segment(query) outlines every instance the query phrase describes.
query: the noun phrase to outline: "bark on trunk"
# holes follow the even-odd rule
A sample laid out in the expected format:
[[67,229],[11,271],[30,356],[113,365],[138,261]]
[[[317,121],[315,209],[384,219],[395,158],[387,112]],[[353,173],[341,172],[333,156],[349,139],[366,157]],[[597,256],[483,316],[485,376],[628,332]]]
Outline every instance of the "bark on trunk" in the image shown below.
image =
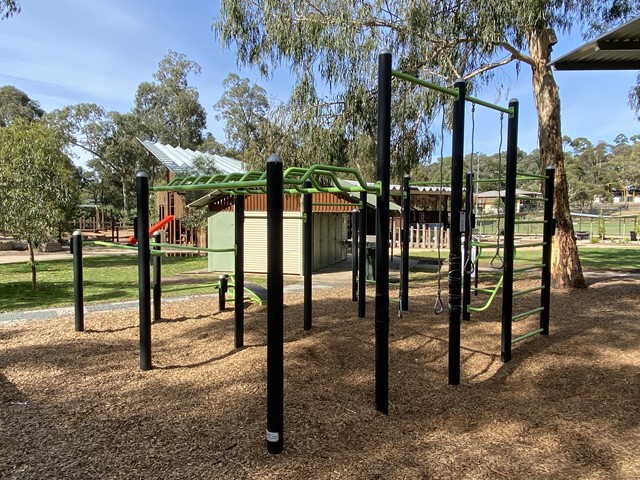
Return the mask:
[[28,248],[30,257],[31,277],[32,283],[32,291],[36,291],[36,266],[34,250],[33,242],[29,240],[27,243],[28,243]]
[[556,220],[556,232],[554,237],[552,253],[552,288],[587,288],[579,257],[570,210],[567,181],[561,140],[560,101],[558,88],[549,64],[551,49],[548,30],[544,29],[539,32],[532,32],[529,38],[529,48],[530,56],[535,62],[532,68],[534,95],[537,109],[539,126],[538,133],[541,169],[553,164],[556,170],[555,175],[554,216]]

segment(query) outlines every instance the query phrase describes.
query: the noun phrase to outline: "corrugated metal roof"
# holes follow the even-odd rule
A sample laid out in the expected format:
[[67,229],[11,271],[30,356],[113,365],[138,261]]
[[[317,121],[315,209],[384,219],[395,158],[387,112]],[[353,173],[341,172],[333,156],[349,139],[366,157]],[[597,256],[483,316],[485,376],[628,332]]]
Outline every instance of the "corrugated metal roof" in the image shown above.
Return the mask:
[[163,144],[158,142],[144,141],[140,140],[141,144],[150,152],[166,167],[172,172],[177,175],[193,174],[194,170],[193,161],[201,157],[205,157],[220,173],[226,174],[247,172],[243,162],[229,157],[181,148]]
[[551,62],[552,66],[557,70],[640,70],[640,16],[623,25],[583,45]]

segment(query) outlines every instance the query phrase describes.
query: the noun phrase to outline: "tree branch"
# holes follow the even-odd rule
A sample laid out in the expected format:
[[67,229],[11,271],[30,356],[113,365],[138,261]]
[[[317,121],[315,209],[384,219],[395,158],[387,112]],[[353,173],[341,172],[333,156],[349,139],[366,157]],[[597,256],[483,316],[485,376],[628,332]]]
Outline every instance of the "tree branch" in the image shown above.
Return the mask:
[[485,72],[493,69],[507,64],[515,60],[515,58],[511,55],[499,61],[484,65],[480,67],[468,74],[463,77],[464,80],[468,80],[476,76]]

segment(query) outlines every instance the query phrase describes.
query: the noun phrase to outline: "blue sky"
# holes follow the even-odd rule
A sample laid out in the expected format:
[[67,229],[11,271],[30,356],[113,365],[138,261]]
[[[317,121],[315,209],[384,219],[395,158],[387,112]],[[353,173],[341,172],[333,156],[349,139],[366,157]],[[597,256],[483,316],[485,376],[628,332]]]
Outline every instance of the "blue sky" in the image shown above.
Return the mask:
[[[238,69],[233,52],[221,49],[210,28],[218,10],[218,2],[214,0],[192,0],[185,2],[170,0],[110,0],[106,1],[76,0],[21,0],[22,13],[0,23],[0,85],[12,85],[24,91],[47,111],[67,105],[86,102],[96,103],[108,110],[127,111],[132,108],[135,92],[139,83],[151,80],[161,58],[171,49],[180,52],[201,65],[202,74],[189,80],[199,90],[201,102],[208,112],[208,128],[219,141],[224,141],[223,126],[215,121],[212,106],[223,93],[222,82],[230,71],[259,82],[272,99],[286,101],[290,91],[289,71],[284,67],[270,80],[260,79],[254,69]],[[554,72],[561,94],[563,134],[573,138],[583,136],[595,142],[603,140],[611,143],[619,132],[630,136],[640,132],[639,124],[627,104],[627,93],[638,72]],[[537,140],[537,126],[529,69],[524,65],[518,77],[511,67],[499,74],[507,89],[498,97],[493,85],[475,95],[486,100],[506,105],[508,98],[520,99],[520,147],[526,151],[534,150]],[[490,154],[497,151],[499,138],[499,113],[481,108],[477,108],[475,150]],[[569,36],[560,38],[554,50],[554,59],[583,43],[578,28]],[[470,150],[470,135],[468,131],[466,152]]]

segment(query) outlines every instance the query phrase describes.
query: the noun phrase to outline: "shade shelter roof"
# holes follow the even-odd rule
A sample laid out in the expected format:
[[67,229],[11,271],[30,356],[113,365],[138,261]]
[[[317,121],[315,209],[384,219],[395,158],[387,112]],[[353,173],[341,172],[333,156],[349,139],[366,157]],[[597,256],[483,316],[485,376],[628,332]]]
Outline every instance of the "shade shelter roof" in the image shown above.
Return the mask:
[[247,172],[244,163],[236,159],[230,157],[202,152],[196,150],[186,149],[179,147],[175,147],[157,142],[145,141],[140,140],[140,143],[164,165],[168,169],[173,173],[177,175],[184,175],[193,174],[195,169],[194,162],[203,157],[218,171],[225,174]]
[[640,16],[583,45],[551,62],[555,70],[640,70]]

